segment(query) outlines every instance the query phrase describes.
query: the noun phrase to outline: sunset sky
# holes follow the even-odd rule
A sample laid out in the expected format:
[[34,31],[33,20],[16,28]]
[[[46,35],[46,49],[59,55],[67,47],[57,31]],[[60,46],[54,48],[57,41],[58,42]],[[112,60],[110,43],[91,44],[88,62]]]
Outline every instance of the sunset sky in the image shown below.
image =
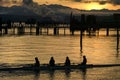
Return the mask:
[[[98,9],[96,10],[104,9],[115,10],[120,9],[120,0],[33,0],[33,1],[38,3],[39,5],[44,4],[58,4],[66,6],[73,8],[81,9],[85,10]],[[9,5],[13,4],[21,5],[22,0],[0,0],[0,5],[7,6],[11,6]]]

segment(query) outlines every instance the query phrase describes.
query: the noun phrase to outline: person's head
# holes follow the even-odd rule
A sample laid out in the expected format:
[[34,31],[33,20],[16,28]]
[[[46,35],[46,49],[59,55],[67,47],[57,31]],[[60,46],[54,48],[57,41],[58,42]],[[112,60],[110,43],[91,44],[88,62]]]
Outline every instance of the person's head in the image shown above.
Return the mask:
[[38,57],[35,57],[35,60],[38,60]]
[[52,55],[51,59],[54,59]]
[[67,59],[69,59],[68,55],[66,58]]
[[85,54],[83,57],[84,58],[86,58]]

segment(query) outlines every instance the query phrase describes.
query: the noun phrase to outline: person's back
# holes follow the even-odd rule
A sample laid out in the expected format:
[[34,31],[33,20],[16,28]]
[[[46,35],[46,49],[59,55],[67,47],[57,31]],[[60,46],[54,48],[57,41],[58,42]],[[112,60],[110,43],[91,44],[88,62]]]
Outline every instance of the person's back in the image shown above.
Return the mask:
[[86,56],[83,56],[83,63],[82,61],[81,65],[86,65],[87,61]]
[[35,62],[34,66],[36,67],[40,67],[40,63],[37,56],[36,58],[35,56]]
[[52,56],[49,62],[49,66],[53,67],[54,65],[55,67],[55,61],[53,57]]
[[66,57],[65,66],[70,66],[71,63],[69,57]]

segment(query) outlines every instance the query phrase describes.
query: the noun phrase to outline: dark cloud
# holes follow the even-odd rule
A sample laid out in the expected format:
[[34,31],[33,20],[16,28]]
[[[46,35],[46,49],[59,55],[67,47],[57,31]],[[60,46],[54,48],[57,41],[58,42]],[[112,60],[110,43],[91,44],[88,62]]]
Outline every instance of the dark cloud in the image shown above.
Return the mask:
[[99,4],[103,5],[109,2],[104,1],[100,1]]
[[76,2],[81,2],[83,0],[73,0]]
[[119,5],[120,5],[120,0],[110,0],[112,4]]

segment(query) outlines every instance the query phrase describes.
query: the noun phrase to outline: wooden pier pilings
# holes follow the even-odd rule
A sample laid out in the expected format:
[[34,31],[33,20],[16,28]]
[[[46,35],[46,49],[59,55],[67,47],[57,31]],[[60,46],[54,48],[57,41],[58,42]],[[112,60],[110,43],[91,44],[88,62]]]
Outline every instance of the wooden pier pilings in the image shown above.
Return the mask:
[[83,43],[83,31],[81,29],[80,34],[80,51],[82,51]]
[[40,29],[37,25],[36,30],[36,35],[39,35],[40,33]]
[[[81,16],[80,17],[73,16],[72,12],[70,16],[70,22],[69,23],[61,22],[58,23],[58,22],[42,23],[41,22],[39,23],[39,22],[37,22],[37,20],[34,19],[34,18],[28,18],[27,22],[26,21],[16,21],[14,20],[14,21],[9,20],[5,22],[4,21],[2,21],[2,17],[0,17],[0,34],[9,34],[9,31],[8,31],[9,29],[13,29],[14,32],[13,33],[15,34],[14,32],[15,32],[15,29],[17,29],[17,34],[21,35],[20,34],[25,34],[26,33],[26,30],[24,29],[29,28],[29,32],[31,36],[33,32],[32,32],[32,29],[35,29],[34,33],[37,35],[41,35],[46,33],[46,35],[49,35],[49,29],[53,29],[53,35],[59,35],[60,33],[59,31],[60,29],[64,29],[64,36],[66,34],[66,29],[69,29],[71,34],[74,35],[75,31],[81,31],[82,30],[84,35],[84,32],[86,31],[88,35],[90,36],[90,35],[96,34],[97,31],[99,33],[99,31],[101,28],[105,28],[106,29],[106,35],[109,36],[109,30],[110,28],[116,28],[116,23],[117,25],[120,25],[120,21],[119,18],[117,18],[118,17],[120,16],[120,14],[113,14],[113,15],[111,15],[113,18],[111,18],[112,22],[109,22],[106,20],[103,19],[102,22],[98,20],[98,17],[94,15],[85,15],[85,14],[81,14]],[[46,29],[46,32],[44,33],[43,31],[43,29]],[[117,23],[114,21],[114,18],[115,20],[118,19],[117,21]],[[116,19],[115,19],[115,16],[117,16]]]
[[115,49],[119,50],[119,28],[117,26],[117,48]]
[[119,34],[120,22],[120,14],[114,14],[113,17],[114,17],[114,21],[116,28],[117,35],[116,33],[117,37],[116,35],[117,39],[117,47],[116,48],[118,52],[119,48]]
[[[103,19],[102,22],[98,21],[96,16],[94,15],[89,15],[81,14],[80,19],[78,19],[79,17],[76,18],[71,12],[70,19],[70,23],[61,22],[57,23],[59,22],[54,23],[56,22],[46,23],[40,23],[35,20],[36,19],[31,19],[27,21],[29,22],[21,21],[12,21],[8,20],[7,22],[3,22],[1,16],[0,19],[0,35],[7,34],[9,34],[9,29],[13,30],[13,34],[15,35],[17,31],[18,36],[19,35],[23,35],[27,32],[31,35],[33,34],[32,30],[34,29],[35,31],[33,32],[37,35],[45,35],[43,34],[49,35],[49,30],[52,29],[53,31],[52,35],[60,35],[60,29],[63,29],[64,31],[64,33],[62,34],[66,35],[66,29],[69,29],[71,34],[69,35],[74,35],[75,31],[80,31],[80,50],[84,49],[83,48],[83,36],[84,32],[88,32],[86,33],[90,36],[96,34],[96,31],[98,36],[99,34],[99,30],[102,28],[106,29],[106,36],[109,36],[109,32],[111,28],[117,29],[116,31],[117,35],[116,33],[117,41],[117,51],[119,48],[119,36],[120,20],[120,14],[113,14],[111,20],[111,22],[109,22]],[[28,31],[26,31],[26,28],[30,30]],[[44,30],[46,31],[43,31]]]

